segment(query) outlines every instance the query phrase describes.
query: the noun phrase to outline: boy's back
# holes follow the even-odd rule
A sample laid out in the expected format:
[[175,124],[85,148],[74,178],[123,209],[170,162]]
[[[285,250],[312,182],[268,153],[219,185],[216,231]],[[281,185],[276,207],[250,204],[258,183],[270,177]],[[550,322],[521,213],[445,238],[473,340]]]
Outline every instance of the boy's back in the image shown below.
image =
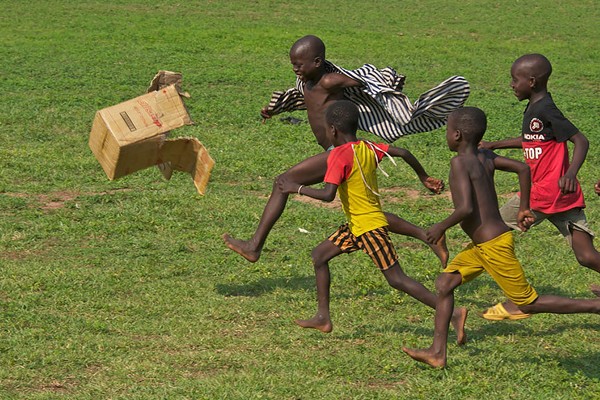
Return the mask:
[[463,209],[468,215],[460,222],[461,227],[475,243],[482,243],[492,239],[510,230],[503,222],[498,209],[498,203],[493,178],[494,165],[492,152],[474,152],[455,156],[451,161],[450,182],[453,200],[456,209]]

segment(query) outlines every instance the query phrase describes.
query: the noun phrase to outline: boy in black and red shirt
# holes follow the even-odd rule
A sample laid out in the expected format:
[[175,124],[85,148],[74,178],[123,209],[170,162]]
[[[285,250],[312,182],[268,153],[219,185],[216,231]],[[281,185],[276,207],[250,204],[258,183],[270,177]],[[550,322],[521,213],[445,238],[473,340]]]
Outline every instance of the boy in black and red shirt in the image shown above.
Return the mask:
[[[546,219],[553,223],[570,244],[580,264],[600,273],[600,253],[594,248],[593,241],[594,234],[588,226],[584,211],[585,204],[581,188],[576,176],[585,159],[589,146],[588,140],[558,109],[547,89],[547,83],[552,71],[552,67],[548,59],[540,54],[527,54],[517,59],[513,64],[511,70],[511,86],[518,101],[529,100],[524,113],[521,137],[492,142],[481,142],[480,147],[489,149],[512,148],[523,148],[524,157],[531,170],[532,183],[530,199],[531,208],[535,218],[534,226]],[[496,320],[525,318],[529,316],[520,312],[510,301],[490,307],[483,315],[485,319]],[[506,203],[500,210],[504,223],[517,230],[516,218],[519,205],[518,195]],[[568,140],[574,144],[573,157],[569,163]],[[593,285],[594,292],[597,285]]]

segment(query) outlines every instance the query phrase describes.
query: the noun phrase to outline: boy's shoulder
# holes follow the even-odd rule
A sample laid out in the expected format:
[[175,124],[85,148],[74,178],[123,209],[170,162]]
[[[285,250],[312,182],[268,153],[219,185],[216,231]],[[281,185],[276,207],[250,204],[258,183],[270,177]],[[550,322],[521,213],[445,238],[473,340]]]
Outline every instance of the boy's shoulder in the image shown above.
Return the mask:
[[498,157],[498,155],[493,151],[489,149],[485,149],[481,148],[482,149],[478,149],[478,158],[481,160],[492,160]]
[[470,172],[477,168],[478,164],[483,164],[486,160],[490,160],[492,156],[493,152],[489,151],[483,152],[479,151],[473,155],[472,153],[466,154],[458,154],[450,160],[450,166],[453,171],[470,175]]
[[353,150],[352,145],[356,143],[354,142],[349,142],[335,147],[331,150],[328,157],[329,161],[336,160],[342,158],[346,158],[350,155],[351,157],[353,153]]

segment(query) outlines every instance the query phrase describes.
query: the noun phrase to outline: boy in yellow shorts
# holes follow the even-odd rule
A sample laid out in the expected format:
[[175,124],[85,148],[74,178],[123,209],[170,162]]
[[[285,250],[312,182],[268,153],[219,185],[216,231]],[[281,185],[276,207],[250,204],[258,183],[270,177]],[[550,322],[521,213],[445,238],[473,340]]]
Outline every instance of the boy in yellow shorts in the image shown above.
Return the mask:
[[[477,147],[482,138],[487,126],[486,116],[479,108],[465,107],[452,112],[449,117],[446,135],[449,149],[458,153],[452,160],[449,179],[455,210],[448,218],[426,230],[429,242],[438,240],[449,227],[459,224],[473,242],[452,260],[436,280],[437,296],[433,345],[426,349],[412,349],[403,347],[403,351],[414,359],[434,367],[446,367],[446,360],[448,327],[454,306],[454,289],[473,279],[485,271],[489,273],[511,301],[515,304],[522,313],[600,313],[600,299],[573,299],[550,295],[538,295],[533,287],[527,282],[521,265],[515,256],[511,230],[503,221],[500,215],[493,177],[494,169],[511,169],[510,165],[523,164],[517,161],[497,156],[488,150],[479,151]],[[525,229],[533,222],[533,215],[529,209],[530,173],[520,174],[521,196],[517,220],[520,228]]]

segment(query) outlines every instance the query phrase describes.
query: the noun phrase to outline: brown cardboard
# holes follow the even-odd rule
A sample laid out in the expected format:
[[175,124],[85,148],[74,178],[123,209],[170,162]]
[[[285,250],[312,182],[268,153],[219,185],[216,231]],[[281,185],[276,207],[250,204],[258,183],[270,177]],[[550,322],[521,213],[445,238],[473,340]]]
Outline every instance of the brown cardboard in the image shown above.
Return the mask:
[[211,171],[215,163],[213,159],[209,155],[207,150],[197,138],[177,138],[166,140],[161,147],[159,162],[168,162],[172,169],[189,173],[192,177],[195,185],[198,192],[203,195],[207,186]]
[[[174,85],[179,95],[186,98],[190,98],[190,94],[188,92],[184,92],[181,88],[183,78],[181,73],[172,71],[160,70],[153,78],[150,83],[147,92],[157,91],[167,86]],[[165,162],[157,165],[160,172],[166,180],[171,180],[173,169],[169,162]],[[165,137],[169,137],[169,132],[165,132]]]
[[191,174],[199,194],[204,194],[207,182],[214,163],[204,146],[195,138],[166,139],[166,132],[184,125],[191,125],[192,122],[175,85],[171,85],[116,105],[100,110],[96,113],[90,134],[89,146],[110,180],[116,179],[142,169],[164,163],[172,163],[173,169],[187,172]]

